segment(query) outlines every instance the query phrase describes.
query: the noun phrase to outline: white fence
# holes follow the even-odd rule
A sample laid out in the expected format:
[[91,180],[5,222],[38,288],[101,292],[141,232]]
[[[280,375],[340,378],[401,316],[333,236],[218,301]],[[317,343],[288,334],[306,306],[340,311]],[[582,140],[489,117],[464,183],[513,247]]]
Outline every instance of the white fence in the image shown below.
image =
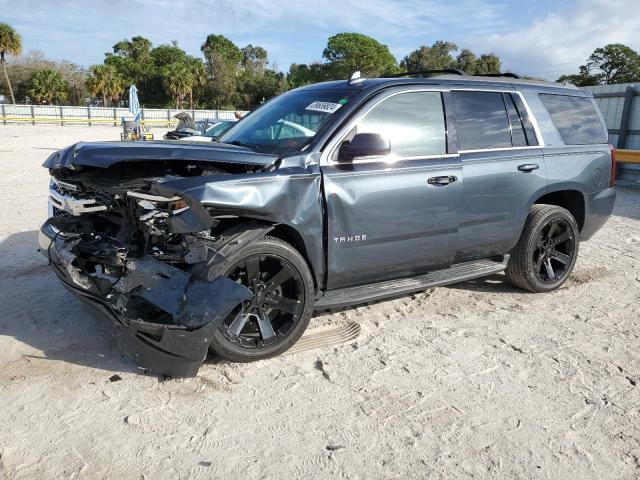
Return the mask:
[[[13,124],[24,123],[28,124],[71,125],[80,125],[84,126],[103,125],[120,126],[123,118],[130,121],[133,117],[127,108],[84,107],[66,106],[49,106],[0,104],[0,124]],[[184,112],[189,113],[195,120],[208,118],[213,119],[234,119],[234,111],[220,110],[205,110],[149,109],[143,108],[141,111],[146,127],[164,127],[169,128],[176,125],[177,121],[174,117],[177,113]]]

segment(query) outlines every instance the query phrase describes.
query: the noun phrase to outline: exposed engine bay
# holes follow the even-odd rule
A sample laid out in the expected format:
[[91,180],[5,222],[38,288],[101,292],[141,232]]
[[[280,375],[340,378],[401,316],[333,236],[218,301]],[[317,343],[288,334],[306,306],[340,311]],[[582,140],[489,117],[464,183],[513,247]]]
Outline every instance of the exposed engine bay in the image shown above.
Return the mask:
[[234,229],[239,220],[231,216],[216,217],[215,211],[185,197],[159,195],[156,190],[164,182],[191,177],[227,175],[250,172],[260,167],[245,165],[217,165],[194,162],[155,161],[117,164],[109,168],[83,167],[53,169],[49,195],[50,217],[42,229],[41,247],[61,280],[72,292],[115,323],[120,347],[143,368],[156,373],[172,376],[194,376],[206,356],[213,332],[227,316],[239,311],[253,293],[246,287],[223,276],[207,278],[213,265],[238,243],[269,231],[264,225],[243,225],[242,229]]

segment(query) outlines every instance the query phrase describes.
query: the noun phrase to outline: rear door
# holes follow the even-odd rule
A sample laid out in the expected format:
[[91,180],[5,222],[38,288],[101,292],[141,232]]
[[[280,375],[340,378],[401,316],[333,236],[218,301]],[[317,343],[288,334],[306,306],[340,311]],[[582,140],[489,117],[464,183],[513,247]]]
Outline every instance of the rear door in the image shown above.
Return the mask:
[[464,182],[461,195],[460,221],[456,262],[505,254],[517,243],[526,219],[532,199],[543,194],[547,184],[546,171],[539,138],[532,118],[520,94],[514,91],[503,91],[451,90],[456,126],[457,146],[461,159]]
[[[332,289],[414,275],[431,269],[449,266],[455,254],[455,243],[458,226],[458,204],[461,195],[462,175],[459,159],[447,137],[442,91],[395,90],[376,97],[347,124],[328,147],[321,166],[327,212],[328,288]],[[351,139],[357,133],[379,133],[391,141],[391,154],[383,157],[358,158],[348,163],[338,163],[337,152],[343,141]]]

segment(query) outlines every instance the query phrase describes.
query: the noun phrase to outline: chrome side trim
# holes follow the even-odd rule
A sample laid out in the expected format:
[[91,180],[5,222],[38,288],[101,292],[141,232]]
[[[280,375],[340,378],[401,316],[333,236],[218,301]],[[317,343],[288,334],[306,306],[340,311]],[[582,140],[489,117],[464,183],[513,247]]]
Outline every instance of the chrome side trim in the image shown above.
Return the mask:
[[490,152],[495,151],[509,151],[516,150],[514,151],[523,150],[539,149],[543,147],[537,146],[521,146],[517,147],[501,147],[481,149],[459,150],[459,153],[463,154],[466,153]]
[[[545,149],[545,142],[537,121],[523,94],[512,85],[492,88],[481,88],[462,85],[448,86],[434,85],[432,86],[421,86],[417,88],[409,88],[401,90],[395,90],[390,93],[381,95],[353,116],[333,139],[326,144],[321,156],[320,165],[335,165],[341,163],[330,160],[335,151],[342,142],[344,138],[366,113],[383,101],[395,95],[413,92],[434,92],[467,91],[490,92],[506,93],[518,95],[524,105],[538,141],[538,145],[514,147],[505,147],[481,149],[461,150],[454,154],[431,155],[408,157],[397,157],[387,162],[392,163],[419,159],[426,160],[433,158],[446,158],[457,157],[459,154],[498,151]],[[384,161],[381,156],[374,159],[366,158],[361,160],[355,159],[352,164],[379,162]]]
[[[408,162],[418,160],[426,160],[445,158],[454,158],[460,156],[456,154],[451,154],[449,155],[445,155],[418,157],[400,157],[392,159],[388,159],[385,157],[364,157],[360,159],[355,159],[348,164],[362,164],[381,163],[385,163],[390,166],[397,165],[402,165],[402,162]],[[345,165],[340,162],[330,161],[327,165]]]

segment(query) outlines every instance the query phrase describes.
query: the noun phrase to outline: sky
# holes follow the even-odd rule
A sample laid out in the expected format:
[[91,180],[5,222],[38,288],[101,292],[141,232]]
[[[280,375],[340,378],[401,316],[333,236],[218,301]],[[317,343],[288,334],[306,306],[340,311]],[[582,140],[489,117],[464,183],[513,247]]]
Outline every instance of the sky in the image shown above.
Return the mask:
[[503,69],[553,80],[565,73],[575,73],[595,48],[611,43],[624,43],[640,52],[640,17],[637,0],[462,0],[196,0],[17,0],[0,0],[0,23],[9,23],[22,35],[24,51],[41,50],[47,57],[57,60],[68,60],[84,66],[100,63],[116,41],[138,35],[147,36],[155,45],[175,41],[191,55],[200,55],[200,46],[208,34],[223,34],[242,47],[249,43],[266,48],[275,67],[286,72],[291,63],[308,63],[321,60],[328,37],[340,32],[356,32],[368,35],[387,45],[399,61],[412,50],[438,40],[453,41],[460,49],[469,48],[477,54],[493,52],[502,59]]

